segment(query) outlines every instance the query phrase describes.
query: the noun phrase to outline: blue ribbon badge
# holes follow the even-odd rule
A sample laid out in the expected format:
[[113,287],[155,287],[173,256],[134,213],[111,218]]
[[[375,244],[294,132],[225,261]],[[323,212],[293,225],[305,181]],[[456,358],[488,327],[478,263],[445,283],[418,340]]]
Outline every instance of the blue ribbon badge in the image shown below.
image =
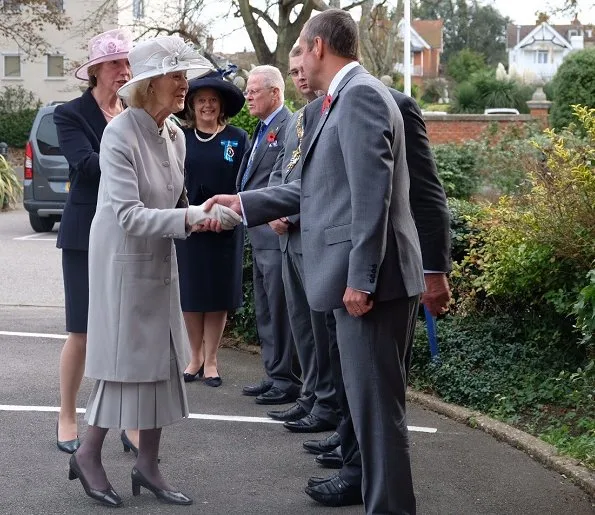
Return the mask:
[[222,140],[221,143],[224,149],[224,159],[229,162],[233,162],[234,158],[235,152],[234,148],[238,146],[238,141],[232,140]]

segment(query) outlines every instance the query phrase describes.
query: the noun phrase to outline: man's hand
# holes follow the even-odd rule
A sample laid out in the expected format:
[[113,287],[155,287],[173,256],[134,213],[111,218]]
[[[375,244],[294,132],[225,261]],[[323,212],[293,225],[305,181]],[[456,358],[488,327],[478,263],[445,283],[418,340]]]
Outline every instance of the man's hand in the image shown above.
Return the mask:
[[202,204],[203,209],[208,212],[216,203],[229,208],[241,217],[243,214],[241,208],[241,204],[238,195],[228,195],[220,194],[212,197]]
[[269,225],[273,230],[276,234],[281,235],[285,234],[288,230],[288,225],[286,222],[282,221],[284,219],[277,219],[279,220],[275,220],[268,223]]
[[343,298],[344,305],[351,316],[358,317],[362,316],[371,310],[373,306],[373,301],[369,298],[369,294],[349,287],[347,287]]
[[446,312],[451,299],[451,294],[448,283],[447,278],[445,273],[426,273],[424,276],[425,279],[426,291],[422,294],[421,301],[431,314],[432,316],[436,316]]

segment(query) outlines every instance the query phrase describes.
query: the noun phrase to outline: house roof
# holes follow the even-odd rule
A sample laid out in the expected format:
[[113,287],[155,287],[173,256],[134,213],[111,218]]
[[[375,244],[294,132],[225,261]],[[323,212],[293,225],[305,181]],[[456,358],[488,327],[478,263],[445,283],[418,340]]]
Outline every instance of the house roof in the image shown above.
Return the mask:
[[[573,30],[582,29],[583,31],[587,30],[591,30],[591,37],[588,37],[586,33],[584,33],[584,40],[585,46],[595,45],[595,26],[591,25],[581,25],[574,24],[562,25],[550,25],[563,39],[570,43],[570,39],[568,35],[569,30]],[[538,25],[521,25],[509,24],[507,27],[507,48],[513,48],[530,34]]]
[[442,42],[443,20],[412,20],[411,25],[419,35],[422,38],[426,41],[431,48],[442,48]]

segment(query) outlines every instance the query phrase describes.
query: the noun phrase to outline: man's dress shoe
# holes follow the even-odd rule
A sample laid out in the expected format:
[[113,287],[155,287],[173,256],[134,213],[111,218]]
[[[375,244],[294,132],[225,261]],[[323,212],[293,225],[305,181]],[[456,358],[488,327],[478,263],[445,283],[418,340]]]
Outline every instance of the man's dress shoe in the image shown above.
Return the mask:
[[340,437],[338,433],[334,432],[333,434],[323,439],[319,440],[308,440],[303,443],[303,447],[310,453],[318,455],[323,453],[332,451],[340,445]]
[[293,402],[296,400],[297,396],[283,391],[276,387],[271,387],[269,390],[262,394],[257,396],[255,400],[256,404],[270,405],[285,404]]
[[309,486],[305,488],[305,493],[317,502],[326,506],[331,506],[336,507],[352,505],[363,504],[363,500],[361,492],[361,487],[350,485],[338,476],[314,486]]
[[272,381],[262,381],[260,384],[256,385],[243,386],[242,391],[243,395],[256,397],[266,392],[271,389],[273,384]]
[[315,460],[318,464],[326,468],[332,468],[341,469],[343,465],[343,460],[341,452],[340,447],[339,447],[334,450],[329,452],[318,455]]
[[339,473],[336,473],[329,476],[325,477],[323,477],[313,476],[308,479],[307,485],[310,487],[323,483],[332,479],[339,476]]
[[302,418],[307,415],[307,412],[297,403],[285,410],[268,411],[267,414],[269,417],[275,420],[288,421],[293,421],[298,420]]
[[295,421],[288,421],[283,424],[285,428],[293,432],[300,433],[310,433],[327,431],[336,429],[336,424],[333,424],[312,414],[308,414],[304,417]]

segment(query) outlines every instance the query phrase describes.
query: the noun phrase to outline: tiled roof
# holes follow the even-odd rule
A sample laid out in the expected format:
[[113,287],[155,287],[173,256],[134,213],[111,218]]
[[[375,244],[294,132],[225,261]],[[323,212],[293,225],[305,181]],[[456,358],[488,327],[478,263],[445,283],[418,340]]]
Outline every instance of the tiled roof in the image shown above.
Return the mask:
[[442,38],[443,20],[411,20],[411,25],[415,30],[428,44],[432,48],[442,48]]
[[[521,25],[509,24],[507,27],[507,48],[513,48],[529,34],[538,25]],[[555,30],[565,39],[569,42],[568,35],[568,31],[571,29],[577,30],[577,24],[569,24],[567,25],[549,25]],[[584,38],[585,46],[590,45],[595,43],[595,27],[592,25],[582,25],[582,30],[592,30],[591,37],[589,37],[585,34]]]

